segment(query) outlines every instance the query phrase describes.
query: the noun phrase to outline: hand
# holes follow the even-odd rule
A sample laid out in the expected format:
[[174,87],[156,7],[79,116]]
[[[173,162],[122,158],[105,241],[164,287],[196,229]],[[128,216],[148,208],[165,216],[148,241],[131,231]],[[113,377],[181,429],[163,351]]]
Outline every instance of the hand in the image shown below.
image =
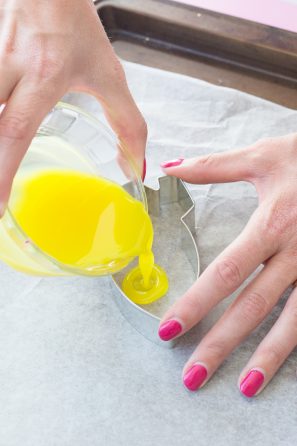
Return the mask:
[[[162,340],[169,340],[184,333],[196,324],[217,304],[236,290],[260,264],[265,264],[260,272],[245,288],[203,339],[185,366],[183,373],[184,385],[191,390],[196,390],[207,382],[227,356],[250,334],[270,312],[285,291],[297,278],[297,133],[285,137],[262,140],[249,148],[187,160],[178,159],[161,165],[166,174],[178,177],[190,183],[218,183],[240,181],[250,181],[256,188],[259,199],[259,205],[241,234],[208,267],[188,291],[167,312],[161,322],[159,333]],[[248,397],[254,396],[264,388],[297,344],[297,289],[293,289],[280,317],[252,356],[239,377],[239,386],[242,393]]]
[[92,2],[88,0],[51,0],[47,2],[32,0],[0,0],[0,102],[6,105],[0,117],[0,216],[3,215],[10,191],[13,178],[20,163],[35,133],[43,119],[50,110],[67,91],[81,91],[95,95],[102,105],[107,118],[122,145],[128,148],[138,165],[140,172],[143,168],[145,147],[147,134],[146,125],[130,94],[122,67],[113,50],[104,31]]

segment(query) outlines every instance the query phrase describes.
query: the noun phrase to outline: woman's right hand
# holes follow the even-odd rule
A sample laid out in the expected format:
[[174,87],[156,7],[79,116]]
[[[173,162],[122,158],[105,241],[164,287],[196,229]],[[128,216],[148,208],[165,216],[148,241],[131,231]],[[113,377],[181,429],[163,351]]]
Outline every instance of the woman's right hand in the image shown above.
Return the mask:
[[0,116],[0,216],[3,215],[9,196],[13,179],[19,165],[44,117],[67,91],[82,91],[95,95],[103,107],[106,117],[123,146],[127,147],[137,163],[140,171],[143,170],[147,131],[145,122],[129,91],[123,69],[103,29],[94,6],[90,0],[52,0],[48,2],[37,2],[33,0],[0,0],[0,103],[6,105]]

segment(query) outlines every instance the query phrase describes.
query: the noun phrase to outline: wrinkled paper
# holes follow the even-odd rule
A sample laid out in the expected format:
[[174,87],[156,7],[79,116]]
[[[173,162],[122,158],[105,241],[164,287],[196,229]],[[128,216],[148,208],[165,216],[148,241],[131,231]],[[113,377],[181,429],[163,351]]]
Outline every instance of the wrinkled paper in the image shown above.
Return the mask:
[[[264,438],[262,444],[284,444],[279,441],[285,437],[288,444],[293,444],[295,436],[288,426],[297,426],[293,417],[296,391],[288,391],[295,381],[293,359],[288,360],[277,378],[256,404],[264,409],[254,411],[254,405],[244,404],[235,387],[238,374],[279,313],[282,303],[277,306],[271,315],[225,364],[197,399],[189,397],[180,384],[180,374],[185,361],[201,337],[212,325],[228,304],[228,299],[216,309],[172,351],[160,348],[143,338],[124,320],[114,303],[107,279],[78,277],[54,278],[39,278],[26,276],[0,265],[0,446],[40,446],[135,445],[170,444],[174,446],[193,444],[193,438],[201,438],[201,444],[237,445],[234,433],[244,420],[245,431],[250,433],[244,445],[256,444],[255,439]],[[247,146],[264,137],[284,135],[297,130],[297,112],[235,90],[214,86],[202,81],[125,62],[125,68],[132,93],[148,124],[149,136],[147,151],[147,185],[156,187],[156,180],[161,173],[159,162],[178,157],[190,157]],[[239,234],[257,205],[257,198],[252,185],[243,182],[223,185],[190,185],[189,188],[196,203],[196,222],[202,270]],[[81,106],[103,119],[102,111],[94,99],[84,95],[68,94],[64,100]],[[259,420],[261,412],[266,417],[275,417],[278,422],[264,430]],[[264,434],[269,431],[277,443],[265,442]],[[182,271],[176,271],[180,284],[185,286]],[[208,429],[209,416],[217,421]]]

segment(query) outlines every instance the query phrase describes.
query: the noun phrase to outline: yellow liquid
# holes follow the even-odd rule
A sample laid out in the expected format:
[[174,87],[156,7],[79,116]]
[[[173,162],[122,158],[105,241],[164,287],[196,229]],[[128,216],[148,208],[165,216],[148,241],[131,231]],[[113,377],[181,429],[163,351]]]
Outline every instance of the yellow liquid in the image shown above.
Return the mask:
[[139,256],[139,266],[128,273],[123,282],[123,289],[130,299],[137,303],[149,303],[163,296],[168,288],[168,281],[165,272],[159,267],[155,265],[152,251],[153,231],[151,220],[142,203],[130,196],[121,186],[102,178],[74,171],[58,170],[45,170],[38,172],[28,173],[21,176],[15,181],[12,197],[9,205],[14,218],[27,236],[40,250],[56,261],[65,265],[70,271],[96,275],[113,273],[125,267],[134,257]]

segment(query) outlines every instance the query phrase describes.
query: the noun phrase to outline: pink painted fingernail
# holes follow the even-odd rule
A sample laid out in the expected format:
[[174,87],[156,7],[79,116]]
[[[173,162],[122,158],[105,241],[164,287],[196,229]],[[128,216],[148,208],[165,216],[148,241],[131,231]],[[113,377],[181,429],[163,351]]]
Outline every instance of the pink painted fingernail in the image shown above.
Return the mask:
[[143,181],[145,180],[146,174],[146,159],[144,159],[143,165],[142,180]]
[[159,327],[159,333],[158,331],[159,336],[163,341],[167,341],[170,340],[176,336],[182,331],[182,327],[180,323],[178,321],[174,320],[169,320],[165,322]]
[[207,376],[207,370],[203,365],[199,364],[195,364],[187,371],[183,378],[184,385],[186,386],[188,390],[195,391],[199,389],[205,380]]
[[255,395],[262,385],[264,381],[264,377],[263,373],[258,370],[251,370],[242,381],[240,385],[240,392],[247,397],[251,397]]
[[176,159],[168,161],[161,163],[161,167],[163,168],[167,168],[179,166],[184,160],[184,158],[180,158]]

